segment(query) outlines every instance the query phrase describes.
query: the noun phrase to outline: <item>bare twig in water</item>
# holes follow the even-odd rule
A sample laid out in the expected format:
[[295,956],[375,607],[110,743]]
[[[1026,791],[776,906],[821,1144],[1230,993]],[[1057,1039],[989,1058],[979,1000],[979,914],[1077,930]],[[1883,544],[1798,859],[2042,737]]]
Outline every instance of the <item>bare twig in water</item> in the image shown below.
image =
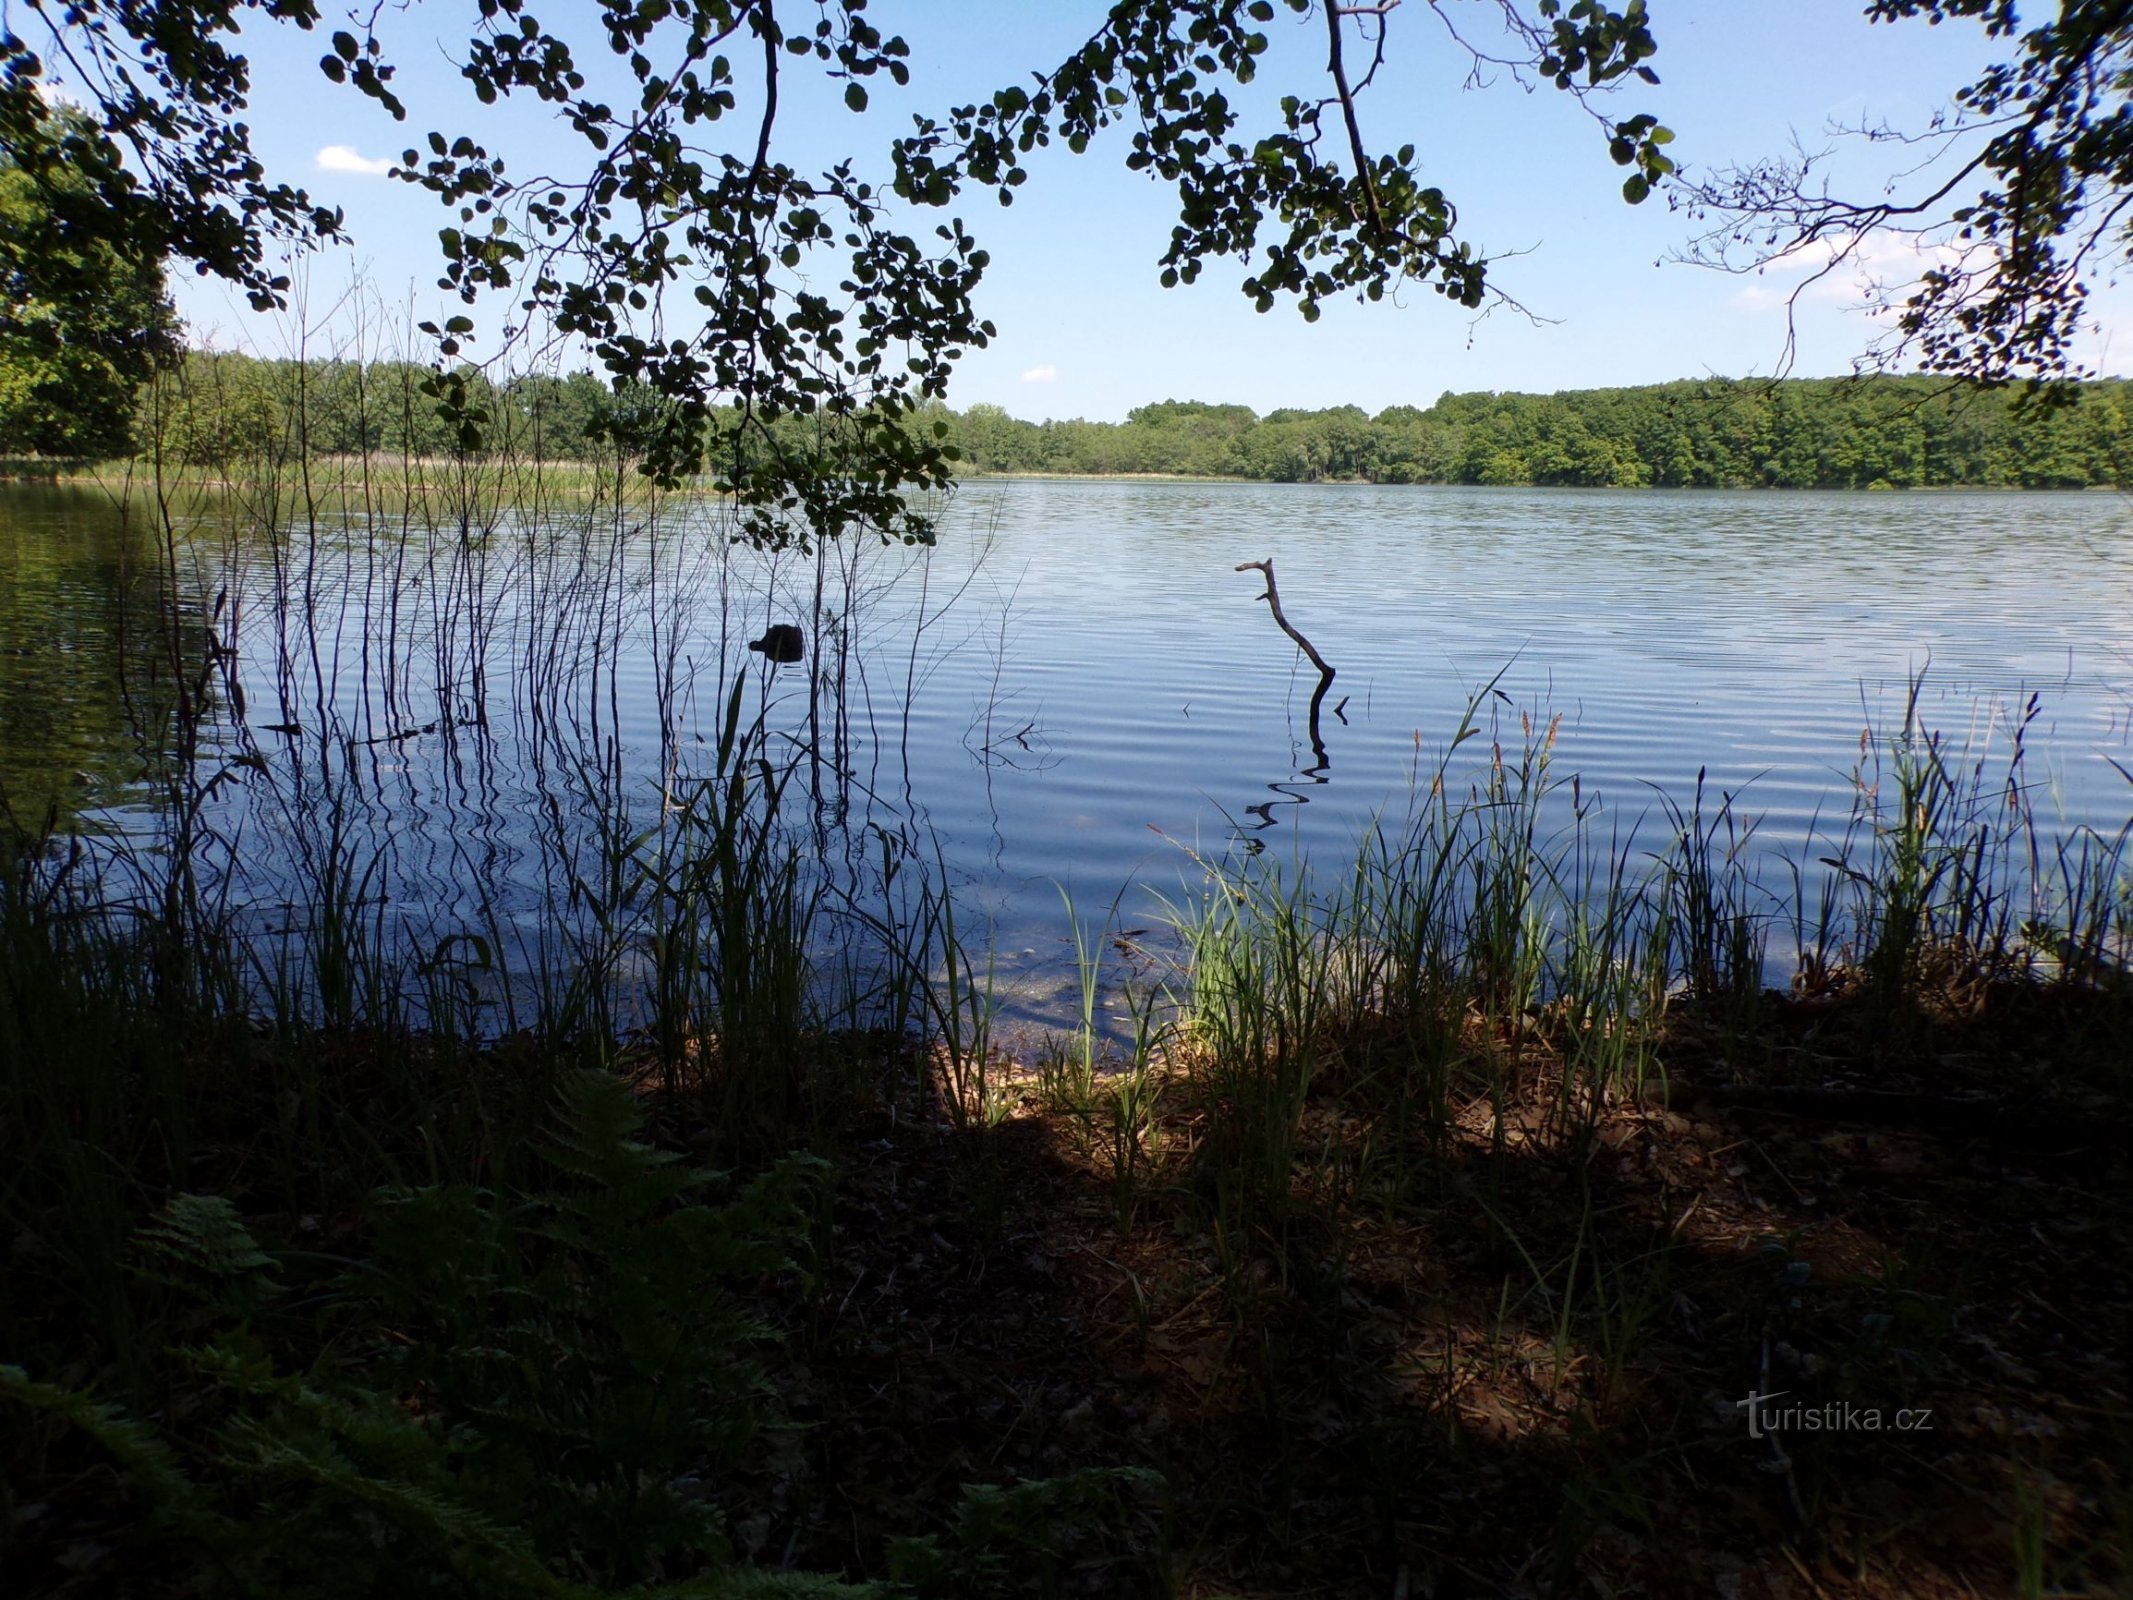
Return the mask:
[[1238,564],[1234,571],[1256,570],[1262,572],[1266,581],[1266,592],[1261,598],[1267,601],[1272,615],[1277,624],[1301,649],[1321,674],[1321,691],[1334,680],[1335,672],[1306,637],[1288,621],[1281,604],[1271,558]]
[[1274,620],[1305,654],[1320,673],[1320,680],[1308,707],[1308,732],[1315,759],[1313,766],[1305,769],[1305,775],[1324,782],[1322,775],[1331,764],[1321,731],[1321,706],[1337,674],[1306,637],[1289,622],[1281,606],[1271,558],[1265,560],[1238,564],[1236,571],[1257,570],[1264,574],[1267,587],[1261,598],[1268,603]]

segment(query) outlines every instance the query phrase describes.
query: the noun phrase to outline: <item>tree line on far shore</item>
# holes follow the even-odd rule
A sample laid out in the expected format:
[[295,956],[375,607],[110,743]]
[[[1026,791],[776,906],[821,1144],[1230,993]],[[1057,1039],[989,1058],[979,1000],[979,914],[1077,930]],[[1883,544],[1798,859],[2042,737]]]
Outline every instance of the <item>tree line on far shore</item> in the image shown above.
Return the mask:
[[1372,416],[1353,406],[1256,414],[1246,407],[1171,401],[1137,408],[1123,424],[1018,421],[996,406],[975,406],[949,420],[968,467],[984,472],[1143,473],[1267,480],[1613,487],[1921,488],[1926,487],[2074,488],[2123,484],[2133,477],[2133,392],[2120,380],[2084,384],[2063,403],[2023,402],[2019,390],[1956,385],[1943,378],[1878,377],[1773,381],[1704,380],[1551,394],[1447,393],[1426,409],[1395,405]]
[[[1134,409],[1124,422],[1024,421],[993,405],[922,410],[917,423],[955,448],[967,473],[1146,474],[1288,482],[1352,481],[1508,486],[1870,488],[2119,486],[2133,480],[2133,384],[2109,379],[2070,389],[2058,403],[1934,378],[1877,376],[1845,379],[1711,380],[1545,394],[1446,393],[1426,409],[1394,405],[1372,416],[1355,406],[1256,413],[1246,406],[1171,400]],[[111,441],[173,468],[226,472],[277,459],[371,455],[434,459],[464,452],[460,423],[440,412],[438,373],[415,362],[291,361],[191,351],[144,392],[127,438]],[[661,424],[664,402],[585,373],[522,375],[500,383],[463,367],[459,417],[479,415],[482,453],[551,461],[618,460]],[[736,437],[745,453],[770,447],[834,460],[835,449],[810,418],[739,431],[722,415],[707,466],[729,468]]]

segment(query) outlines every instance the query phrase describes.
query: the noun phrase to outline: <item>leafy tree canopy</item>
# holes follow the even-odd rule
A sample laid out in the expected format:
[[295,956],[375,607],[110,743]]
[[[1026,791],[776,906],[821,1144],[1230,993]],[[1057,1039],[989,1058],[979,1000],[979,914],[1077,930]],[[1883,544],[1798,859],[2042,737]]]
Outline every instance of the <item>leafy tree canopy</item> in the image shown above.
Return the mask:
[[[1012,201],[1037,148],[1059,142],[1078,152],[1114,128],[1125,137],[1127,164],[1175,187],[1179,217],[1159,266],[1165,283],[1189,283],[1215,257],[1251,262],[1244,289],[1262,310],[1286,299],[1314,318],[1325,298],[1421,280],[1465,307],[1489,295],[1488,266],[1412,145],[1373,153],[1358,104],[1383,60],[1394,4],[1339,0],[1118,0],[1066,59],[984,99],[919,121],[887,154],[885,184],[846,162],[809,174],[780,159],[775,137],[786,73],[826,73],[856,112],[876,80],[909,81],[907,44],[874,24],[865,0],[576,0],[535,10],[531,0],[438,0],[423,15],[458,19],[441,31],[482,104],[524,97],[550,106],[584,144],[581,170],[524,178],[480,137],[443,127],[410,144],[397,171],[450,206],[442,280],[472,309],[490,294],[504,299],[503,332],[520,339],[556,333],[590,346],[614,383],[665,399],[646,467],[666,479],[700,468],[705,444],[757,540],[808,539],[858,525],[914,540],[931,534],[905,497],[949,480],[950,447],[909,425],[920,408],[944,395],[953,362],[994,333],[972,302],[987,256],[956,216],[930,229],[912,219],[980,194]],[[280,302],[277,247],[338,237],[343,219],[265,174],[242,120],[251,87],[239,29],[271,22],[323,34],[322,72],[406,119],[377,17],[334,30],[314,0],[26,0],[46,38],[0,42],[0,136],[15,137],[50,55],[95,102],[105,132],[131,159],[85,165],[116,244],[167,253],[241,285],[258,306]],[[1516,48],[1506,65],[1582,98],[1632,74],[1652,80],[1645,0],[1491,0]],[[1323,23],[1325,72],[1280,96],[1269,126],[1246,127],[1237,92],[1255,80],[1280,11]],[[1594,106],[1633,203],[1671,171],[1666,133],[1649,114],[1615,120]],[[438,373],[432,398],[469,441],[493,421],[461,372]],[[433,329],[448,360],[475,329],[465,313]],[[791,448],[790,418],[811,424],[807,449]]]
[[2123,265],[2133,247],[2133,0],[2062,0],[2033,9],[2045,19],[2025,28],[2013,0],[1870,0],[1864,14],[1875,23],[1975,24],[2012,51],[1955,94],[1953,102],[1923,128],[1857,127],[1857,137],[1902,146],[1901,172],[1878,193],[1857,197],[1826,186],[1820,152],[1719,171],[1680,185],[1675,198],[1715,224],[1691,253],[1695,259],[1744,270],[1787,255],[1815,262],[1817,278],[1861,260],[1872,240],[1896,235],[1914,246],[1922,271],[1875,290],[1892,329],[1869,358],[1884,367],[1914,358],[1931,370],[1997,383],[2019,381],[2034,389],[2086,374],[2074,351],[2094,284]]
[[136,395],[156,360],[175,349],[175,327],[157,258],[120,250],[107,235],[93,174],[111,156],[89,118],[67,109],[52,110],[37,100],[0,146],[0,453],[102,458],[128,452]]

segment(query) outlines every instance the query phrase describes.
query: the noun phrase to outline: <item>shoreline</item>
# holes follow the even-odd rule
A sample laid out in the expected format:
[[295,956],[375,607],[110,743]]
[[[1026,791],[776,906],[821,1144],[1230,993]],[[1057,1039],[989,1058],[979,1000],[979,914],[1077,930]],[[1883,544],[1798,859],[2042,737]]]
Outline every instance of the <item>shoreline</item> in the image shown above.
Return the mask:
[[[1485,484],[1440,479],[1395,482],[1369,478],[1272,479],[1223,474],[1189,474],[1150,472],[976,471],[957,476],[956,487],[995,482],[1210,484],[1317,489],[1362,488],[1570,493],[1698,495],[1733,493],[1819,495],[1898,494],[1984,494],[2017,497],[2058,494],[2133,494],[2133,483],[2047,486],[1961,483],[1866,487],[1740,483],[1703,485]],[[366,483],[390,482],[426,496],[454,486],[429,480],[427,473],[471,471],[482,488],[501,488],[504,475],[537,478],[550,489],[606,487],[604,472],[597,486],[589,482],[589,462],[554,461],[531,465],[479,463],[466,468],[446,460],[425,458],[380,471],[373,476],[333,477],[316,485],[322,494]],[[42,472],[17,470],[19,463],[0,464],[0,487],[99,488],[116,491],[155,484],[152,473],[125,470],[121,462]],[[239,477],[180,477],[164,482],[167,491],[230,493],[251,485]],[[655,491],[679,498],[727,498],[708,486],[701,484]],[[343,458],[323,458],[319,464],[333,465]]]
[[958,480],[959,484],[997,481],[1228,484],[1297,488],[1335,488],[1440,489],[1619,494],[1687,494],[1759,493],[1812,495],[1911,494],[1988,494],[2018,496],[2049,494],[2133,494],[2133,484],[2033,487],[2019,485],[1937,484],[1911,487],[1865,488],[1822,486],[1785,486],[1761,484],[1685,485],[1480,484],[1448,480],[1392,482],[1366,478],[1326,478],[1307,480],[1266,479],[1224,475],[1145,473],[979,472]]

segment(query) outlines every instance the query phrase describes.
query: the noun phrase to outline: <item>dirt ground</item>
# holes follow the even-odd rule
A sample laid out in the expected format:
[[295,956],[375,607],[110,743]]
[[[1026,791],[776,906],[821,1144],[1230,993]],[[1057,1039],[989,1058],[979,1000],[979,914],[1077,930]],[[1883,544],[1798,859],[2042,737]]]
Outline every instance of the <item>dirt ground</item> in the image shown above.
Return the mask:
[[[2133,1288],[2125,1242],[2133,1212],[2122,1126],[2022,1038],[2037,1016],[1928,1031],[1895,1050],[1851,1034],[1842,1009],[1772,999],[1750,1043],[1685,1026],[1668,1043],[1671,1104],[1621,1103],[1569,1136],[1547,1117],[1538,1069],[1521,1096],[1473,1099],[1429,1151],[1402,1155],[1327,1099],[1308,1114],[1292,1205],[1248,1240],[1213,1238],[1192,1165],[1192,1116],[1175,1108],[1127,1225],[1099,1137],[1030,1090],[989,1134],[876,1111],[845,1149],[828,1274],[779,1374],[797,1426],[736,1515],[757,1560],[878,1575],[889,1539],[948,1524],[963,1484],[1026,1485],[1091,1469],[1136,1466],[1160,1476],[1120,1488],[1110,1523],[1041,1534],[1005,1582],[1017,1592],[1273,1596],[1969,1596],[2121,1593],[2133,1574],[2133,1427],[2127,1407]],[[1712,1103],[1698,1085],[1803,1084],[1807,1114]],[[1380,1142],[1367,1163],[1331,1159],[1366,1137]],[[2056,1073],[2057,1099],[2025,1086]]]

